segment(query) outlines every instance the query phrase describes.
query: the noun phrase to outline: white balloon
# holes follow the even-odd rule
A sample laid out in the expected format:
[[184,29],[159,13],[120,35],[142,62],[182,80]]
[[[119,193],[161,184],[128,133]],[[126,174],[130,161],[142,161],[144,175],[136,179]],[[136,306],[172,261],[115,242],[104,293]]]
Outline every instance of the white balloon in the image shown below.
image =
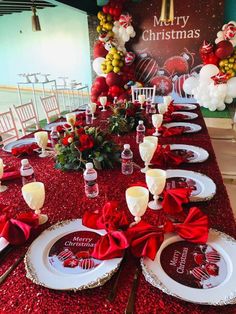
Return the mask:
[[125,42],[129,41],[129,37],[130,38],[128,34],[127,33],[123,33],[122,36],[123,41]]
[[192,95],[193,93],[193,89],[194,89],[198,86],[198,82],[199,83],[197,78],[193,77],[190,77],[186,79],[183,84],[183,89],[186,94]]
[[224,102],[227,104],[229,104],[233,102],[233,98],[228,96],[226,96]]
[[226,106],[225,104],[220,104],[222,105],[218,106],[217,110],[221,111],[225,110]]
[[112,30],[116,35],[119,31],[119,28],[115,26],[112,28]]
[[236,77],[232,77],[234,78],[230,78],[227,82],[227,89],[226,96],[234,98],[236,97]]
[[103,62],[104,60],[105,62],[105,58],[101,57],[97,57],[99,58],[94,59],[93,64],[93,68],[95,72],[98,76],[102,75],[103,73],[101,69],[101,65]]
[[133,25],[132,27],[131,25],[127,27],[126,30],[127,34],[131,35],[134,31]]
[[211,111],[215,111],[216,109],[216,105],[214,105],[210,104],[209,107],[210,112]]
[[210,78],[220,72],[219,71],[219,70],[217,66],[212,64],[206,64],[208,65],[204,65],[201,69],[199,75],[200,73],[200,81],[205,79],[210,79]]
[[136,36],[136,32],[134,30],[133,33],[129,36],[132,38],[134,38]]
[[125,32],[126,34],[126,32],[125,28],[121,27],[119,29],[119,35],[121,35],[122,36]]

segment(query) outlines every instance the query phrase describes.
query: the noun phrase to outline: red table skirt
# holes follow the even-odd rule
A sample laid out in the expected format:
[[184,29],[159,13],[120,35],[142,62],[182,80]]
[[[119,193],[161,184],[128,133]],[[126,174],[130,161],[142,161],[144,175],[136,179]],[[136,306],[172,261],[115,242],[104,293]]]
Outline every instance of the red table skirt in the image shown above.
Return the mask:
[[[25,277],[26,273],[22,262],[17,268],[0,287],[0,313],[114,313],[124,313],[131,288],[137,261],[130,255],[120,277],[117,296],[113,303],[105,300],[114,282],[114,277],[102,287],[78,292],[65,292],[55,291],[36,285]],[[35,170],[36,179],[44,183],[46,190],[46,198],[43,210],[49,217],[48,223],[40,228],[44,229],[61,220],[80,218],[85,211],[91,211],[101,208],[107,199],[117,199],[130,216],[125,201],[125,190],[132,183],[145,180],[145,176],[136,167],[133,174],[129,176],[122,175],[120,169],[99,171],[98,178],[100,193],[96,199],[89,199],[85,197],[83,180],[81,172],[65,173],[55,169],[53,159],[44,159],[33,156],[30,161]],[[203,173],[213,179],[217,187],[217,193],[211,201],[196,204],[209,216],[210,226],[236,237],[236,227],[232,211],[223,181],[216,161],[215,156],[199,107],[196,111],[200,116],[191,122],[199,124],[203,127],[202,131],[195,134],[160,139],[160,143],[181,143],[199,146],[208,150],[210,156],[208,160],[203,163],[195,164],[185,164],[179,167],[186,170],[191,170]],[[145,281],[142,274],[139,280],[135,306],[135,313],[193,313],[236,313],[236,307],[232,305],[222,307],[204,306],[190,303],[177,299],[165,294]],[[12,214],[20,211],[29,210],[21,194],[21,181],[8,182],[9,189],[4,193],[0,194],[0,202],[9,205],[13,206]],[[129,142],[134,153],[135,162],[142,166],[143,164],[139,156],[134,134],[129,134],[115,139],[122,144]],[[14,259],[26,251],[27,245],[12,252],[0,267],[0,275],[11,265]],[[1,151],[1,156],[6,164],[20,167],[21,160]],[[154,223],[158,217],[154,211],[148,210],[142,219]]]

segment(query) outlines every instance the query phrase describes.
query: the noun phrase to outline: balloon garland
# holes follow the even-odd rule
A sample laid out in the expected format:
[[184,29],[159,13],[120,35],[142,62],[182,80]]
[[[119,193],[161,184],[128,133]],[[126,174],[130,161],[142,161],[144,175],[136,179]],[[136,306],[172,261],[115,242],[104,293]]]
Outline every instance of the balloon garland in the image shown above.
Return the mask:
[[184,81],[183,88],[185,92],[190,95],[193,95],[200,105],[212,111],[219,110],[219,111],[224,110],[226,106],[225,104],[229,104],[233,102],[233,98],[236,98],[236,21],[231,21],[223,26],[221,31],[218,32],[215,44],[205,41],[199,49],[200,56],[204,65],[200,71],[199,75],[192,75]]
[[[132,51],[127,51],[125,45],[130,39],[134,38],[136,34],[132,25],[132,16],[128,13],[123,13],[123,8],[125,3],[131,0],[97,0],[97,5],[102,6],[102,10],[98,12],[97,16],[98,20],[98,24],[96,29],[98,34],[98,39],[94,45],[93,56],[94,54],[93,69],[97,75],[97,76],[93,83],[91,90],[91,101],[99,103],[99,96],[107,96],[109,101],[112,102],[114,97],[121,99],[128,99],[131,85],[138,84],[136,81],[134,63],[136,56]],[[132,0],[134,2],[140,2],[140,0]]]

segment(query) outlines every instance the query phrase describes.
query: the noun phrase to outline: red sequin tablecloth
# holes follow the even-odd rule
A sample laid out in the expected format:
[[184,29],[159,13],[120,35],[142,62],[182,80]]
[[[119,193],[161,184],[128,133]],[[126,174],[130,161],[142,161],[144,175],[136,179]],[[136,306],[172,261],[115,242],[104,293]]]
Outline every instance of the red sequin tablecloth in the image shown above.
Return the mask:
[[[131,288],[137,261],[129,256],[125,266],[122,271],[119,282],[118,291],[116,298],[111,304],[106,298],[114,282],[114,277],[103,286],[98,288],[76,292],[66,292],[50,290],[35,284],[25,277],[25,271],[23,261],[0,287],[0,313],[124,313]],[[46,197],[44,208],[44,212],[48,214],[49,220],[43,229],[59,221],[82,217],[84,212],[102,208],[107,198],[119,200],[121,205],[126,209],[125,194],[126,189],[132,182],[145,181],[144,175],[136,167],[133,174],[129,176],[122,175],[120,169],[99,171],[98,178],[100,193],[96,199],[87,199],[84,194],[83,178],[81,172],[64,173],[54,168],[54,161],[49,158],[43,159],[33,156],[29,159],[34,168],[37,180],[45,183]],[[217,187],[217,193],[211,201],[196,204],[209,216],[210,226],[226,233],[236,238],[236,227],[232,211],[207,131],[199,107],[196,111],[200,117],[192,122],[201,125],[203,129],[199,133],[161,139],[160,143],[182,143],[200,146],[209,152],[209,159],[203,163],[195,164],[183,164],[179,168],[201,172],[213,179]],[[189,303],[169,296],[147,283],[142,274],[139,279],[135,305],[135,312],[140,314],[151,313],[164,313],[168,314],[175,313],[236,313],[236,306],[230,305],[221,307],[207,306]],[[21,183],[19,179],[8,183],[8,190],[0,195],[0,203],[14,206],[13,212],[28,210],[21,194]],[[134,154],[135,162],[143,166],[138,153],[138,146],[135,142],[135,134],[131,134],[115,138],[120,144],[130,143]],[[0,266],[0,275],[12,264],[13,260],[26,251],[26,246],[20,248],[9,254],[7,258]],[[20,167],[20,159],[1,151],[1,156],[6,164]],[[157,216],[154,211],[148,209],[142,219],[154,223]]]

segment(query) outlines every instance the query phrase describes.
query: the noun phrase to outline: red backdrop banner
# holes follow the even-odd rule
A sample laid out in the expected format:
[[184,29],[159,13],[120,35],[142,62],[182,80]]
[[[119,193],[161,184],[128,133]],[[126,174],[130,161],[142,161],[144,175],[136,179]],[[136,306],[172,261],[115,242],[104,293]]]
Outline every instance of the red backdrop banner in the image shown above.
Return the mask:
[[136,37],[132,40],[129,48],[135,52],[138,56],[136,66],[137,79],[148,85],[156,84],[159,95],[165,95],[170,93],[173,88],[175,94],[181,97],[185,97],[182,87],[184,81],[192,72],[199,72],[199,64],[201,63],[198,51],[203,41],[206,40],[214,42],[217,33],[221,28],[223,24],[224,6],[224,0],[219,1],[211,0],[200,0],[196,1],[188,0],[174,0],[174,22],[161,22],[160,17],[162,0],[144,0],[139,3],[129,3],[127,10],[133,15],[133,23],[136,33]]

